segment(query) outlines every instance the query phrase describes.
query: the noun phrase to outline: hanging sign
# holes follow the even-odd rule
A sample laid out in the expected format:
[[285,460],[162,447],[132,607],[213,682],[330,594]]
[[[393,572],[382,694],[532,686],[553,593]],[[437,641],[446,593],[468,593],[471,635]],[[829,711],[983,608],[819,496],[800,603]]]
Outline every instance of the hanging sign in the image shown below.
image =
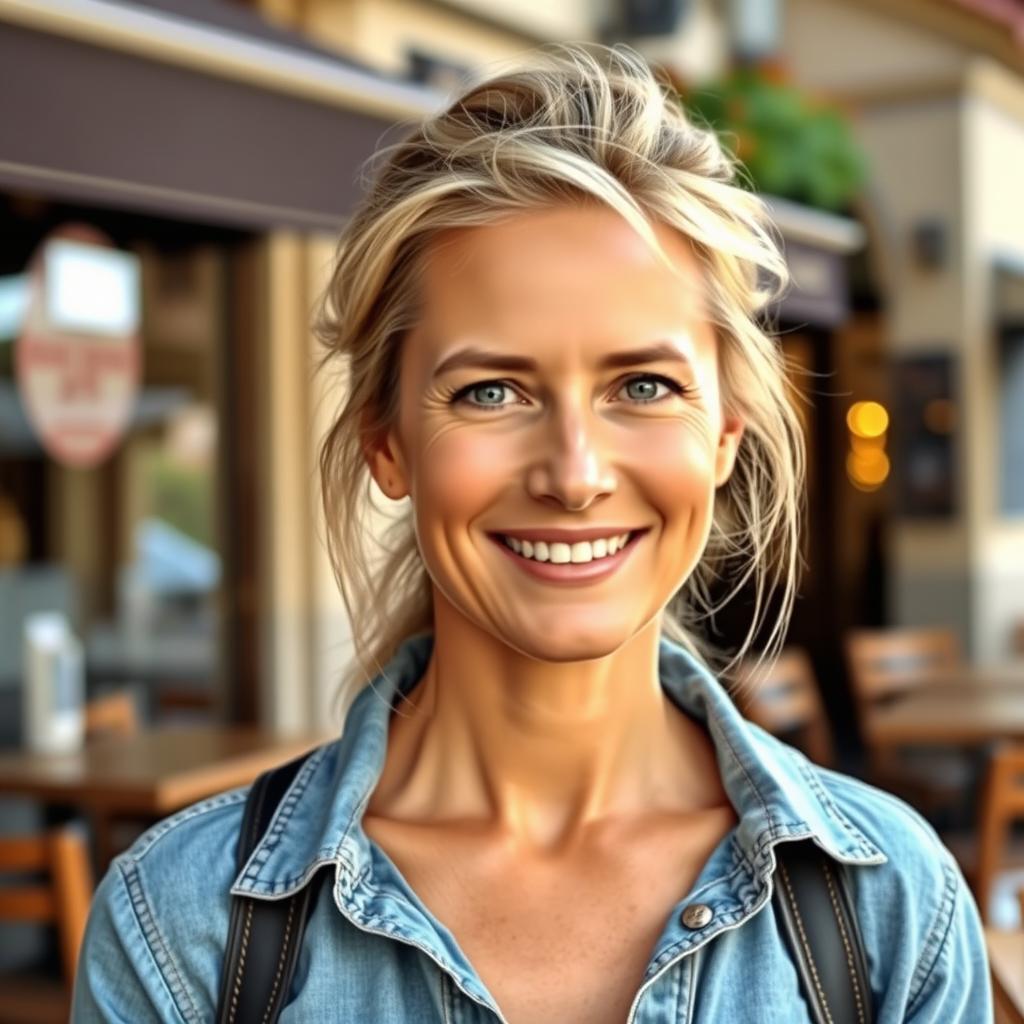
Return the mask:
[[28,418],[43,447],[56,461],[81,469],[99,464],[115,449],[129,425],[137,397],[141,375],[140,314],[140,269],[138,256],[115,248],[108,238],[90,225],[70,224],[55,230],[38,248],[29,266],[29,294],[25,316],[15,347],[15,370],[19,393]]

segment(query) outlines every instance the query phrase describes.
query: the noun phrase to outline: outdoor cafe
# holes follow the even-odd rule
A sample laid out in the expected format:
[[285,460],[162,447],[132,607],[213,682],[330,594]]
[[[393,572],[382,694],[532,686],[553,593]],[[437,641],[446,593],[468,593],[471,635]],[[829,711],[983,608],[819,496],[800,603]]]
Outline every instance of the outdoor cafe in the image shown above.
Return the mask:
[[[427,91],[347,63],[241,9],[214,26],[193,11],[182,34],[162,33],[127,9],[97,27],[9,11],[0,0],[0,62],[22,104],[16,114],[47,130],[15,134],[0,174],[0,1022],[66,1020],[93,891],[113,860],[155,824],[208,797],[229,791],[337,736],[335,684],[350,660],[348,626],[314,527],[313,466],[311,438],[326,426],[309,372],[315,358],[307,322],[339,229],[357,198],[357,168],[396,120],[425,114],[437,100]],[[929,525],[952,507],[952,372],[947,362],[911,360],[907,388],[889,405],[849,398],[841,386],[816,391],[801,413],[810,459],[806,578],[785,645],[777,658],[748,657],[725,679],[742,714],[819,765],[860,778],[905,800],[932,825],[958,862],[982,915],[999,1024],[1024,1024],[1024,621],[1001,658],[978,658],[963,621],[926,608],[919,626],[883,612],[885,583],[883,482],[902,472],[888,417],[947,417],[915,453],[934,472],[907,506]],[[783,355],[801,381],[830,374],[857,328],[849,274],[870,239],[861,223],[777,199],[771,205],[798,281],[777,310]],[[76,127],[101,115],[122,129],[68,146]],[[232,111],[233,152],[248,154],[244,178],[220,144],[224,109]],[[725,649],[743,632],[726,614],[714,627]],[[861,387],[856,368],[839,382]],[[141,115],[133,97],[152,97]]]

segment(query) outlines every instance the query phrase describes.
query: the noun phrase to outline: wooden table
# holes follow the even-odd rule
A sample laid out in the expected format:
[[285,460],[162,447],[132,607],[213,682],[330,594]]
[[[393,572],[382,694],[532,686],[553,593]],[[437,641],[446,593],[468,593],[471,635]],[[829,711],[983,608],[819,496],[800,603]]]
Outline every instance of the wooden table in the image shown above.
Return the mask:
[[869,740],[875,746],[893,746],[918,744],[977,745],[1000,739],[1024,739],[1024,664],[992,667],[962,666],[932,677],[872,711],[869,724]]
[[991,972],[997,1024],[1024,1024],[1024,930],[1002,931],[986,928],[985,937]]
[[331,737],[320,735],[286,738],[252,728],[207,726],[150,728],[130,737],[108,737],[93,741],[77,752],[57,755],[17,751],[0,754],[0,792],[34,798],[51,808],[84,810],[92,816],[96,829],[98,863],[104,866],[112,854],[110,821],[126,818],[156,820],[215,793],[250,783],[261,771],[296,757]]

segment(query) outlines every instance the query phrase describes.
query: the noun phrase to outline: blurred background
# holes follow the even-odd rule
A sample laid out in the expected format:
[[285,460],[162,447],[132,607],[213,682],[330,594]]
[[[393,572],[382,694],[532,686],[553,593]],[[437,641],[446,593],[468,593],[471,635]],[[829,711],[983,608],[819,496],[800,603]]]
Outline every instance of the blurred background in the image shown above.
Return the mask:
[[[23,981],[29,964],[50,970],[27,1005],[64,999],[92,881],[145,824],[290,756],[337,728],[331,699],[349,654],[348,626],[321,542],[314,451],[338,398],[311,370],[317,353],[307,325],[341,226],[360,193],[360,164],[405,123],[439,108],[462,78],[548,40],[627,42],[667,71],[683,105],[717,130],[774,211],[795,283],[774,315],[803,418],[810,457],[805,576],[783,659],[742,704],[752,719],[799,744],[815,759],[890,788],[922,810],[958,855],[999,943],[1021,929],[1014,815],[1024,812],[1024,246],[1024,5],[1014,0],[433,0],[0,0],[0,878],[27,869],[31,879],[0,899],[0,965]],[[715,619],[709,638],[726,649],[742,638],[751,608],[742,598]],[[1023,997],[1024,947],[1016,947],[1005,1006]]]

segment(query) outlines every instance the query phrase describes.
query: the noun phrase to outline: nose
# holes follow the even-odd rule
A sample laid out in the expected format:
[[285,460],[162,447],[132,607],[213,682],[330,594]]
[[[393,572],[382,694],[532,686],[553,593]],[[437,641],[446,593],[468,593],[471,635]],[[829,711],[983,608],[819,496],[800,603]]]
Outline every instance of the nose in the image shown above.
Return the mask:
[[539,500],[558,505],[569,511],[583,511],[602,498],[615,492],[616,483],[609,443],[602,436],[602,424],[587,410],[580,407],[580,403],[567,403],[565,407],[551,414],[540,452],[528,471],[527,487],[530,494]]

